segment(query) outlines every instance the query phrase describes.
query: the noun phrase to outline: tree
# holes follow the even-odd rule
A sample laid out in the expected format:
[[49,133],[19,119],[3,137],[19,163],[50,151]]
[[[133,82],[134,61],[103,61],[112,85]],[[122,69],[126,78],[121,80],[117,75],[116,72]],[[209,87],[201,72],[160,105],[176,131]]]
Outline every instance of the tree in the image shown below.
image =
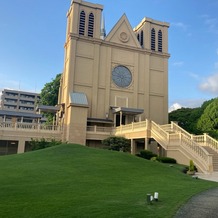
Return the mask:
[[179,126],[180,126],[186,130],[187,131],[193,134],[198,134],[199,132],[200,131],[196,128],[197,122],[197,121],[200,117],[202,113],[202,111],[201,107],[197,108],[183,108],[173,111],[170,113],[169,114],[169,121],[177,121]]
[[172,121],[178,121],[179,126],[180,126],[190,133],[195,134],[209,133],[209,135],[215,138],[218,138],[218,98],[216,98],[204,102],[201,107],[195,108],[182,108],[175,111],[172,111],[169,115],[169,120]]
[[[39,104],[44,105],[53,106],[57,105],[58,101],[58,96],[60,84],[61,74],[57,74],[55,78],[50,82],[45,84],[42,90],[41,89],[40,98]],[[47,119],[46,123],[50,125],[53,123],[53,118],[54,114],[47,112],[48,113],[43,113]]]
[[55,78],[50,82],[45,84],[42,90],[41,89],[40,98],[39,104],[45,105],[54,106],[58,103],[58,95],[60,84],[61,74],[57,74]]
[[123,137],[113,136],[107,138],[102,141],[102,144],[111,150],[119,151],[123,151],[125,152],[130,150],[130,141],[127,139]]
[[211,102],[211,103],[207,105],[204,111],[199,119],[197,123],[197,128],[201,130],[203,132],[209,133],[212,136],[216,138],[218,138],[218,97]]

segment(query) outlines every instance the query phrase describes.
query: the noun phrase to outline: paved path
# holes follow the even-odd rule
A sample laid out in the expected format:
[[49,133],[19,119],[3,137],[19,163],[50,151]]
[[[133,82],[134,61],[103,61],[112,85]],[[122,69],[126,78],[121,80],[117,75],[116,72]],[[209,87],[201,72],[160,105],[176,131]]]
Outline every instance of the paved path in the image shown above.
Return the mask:
[[210,174],[196,173],[196,174],[199,178],[211,181],[214,181],[218,182],[218,172],[215,172]]
[[174,218],[217,218],[218,216],[218,188],[214,188],[216,189],[211,189],[207,191],[201,193],[192,197],[183,207],[181,207]]
[[[176,216],[173,218],[218,218],[218,188],[214,188],[196,195],[191,198],[185,205],[178,210]],[[205,174],[197,173],[197,176],[202,179],[218,182],[218,172],[210,174]]]

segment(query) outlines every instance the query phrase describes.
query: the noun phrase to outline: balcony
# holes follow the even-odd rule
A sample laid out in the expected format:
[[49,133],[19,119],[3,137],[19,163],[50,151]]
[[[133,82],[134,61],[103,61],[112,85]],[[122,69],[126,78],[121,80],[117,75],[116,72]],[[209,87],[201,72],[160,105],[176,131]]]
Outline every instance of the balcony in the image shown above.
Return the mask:
[[18,94],[6,93],[2,95],[6,98],[10,97],[9,98],[13,99],[17,99],[18,98]]
[[111,136],[115,128],[113,127],[106,127],[98,126],[94,125],[96,126],[87,126],[87,128],[86,139],[91,140],[100,140],[98,139],[102,140],[106,138],[107,137]]
[[35,101],[35,96],[31,95],[25,95],[21,94],[20,97],[20,99],[27,99]]
[[11,99],[5,98],[4,100],[4,104],[7,105],[17,105],[17,100],[13,99]]
[[61,132],[62,130],[62,128],[60,126],[56,125],[46,125],[34,123],[20,123],[4,122],[0,122],[0,130],[5,130],[5,131],[9,130],[16,131],[26,131],[43,132],[51,132],[49,131],[56,132]]

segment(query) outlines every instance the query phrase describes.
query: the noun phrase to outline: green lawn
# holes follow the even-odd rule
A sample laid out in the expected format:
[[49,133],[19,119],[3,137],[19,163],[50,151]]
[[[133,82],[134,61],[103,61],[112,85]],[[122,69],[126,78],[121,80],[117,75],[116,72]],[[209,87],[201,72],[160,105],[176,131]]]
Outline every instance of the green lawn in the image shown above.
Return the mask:
[[[126,153],[95,149],[77,145],[65,144],[46,149],[17,155],[4,156],[0,157],[0,218],[30,218],[35,217],[39,218],[72,217],[92,217],[97,218],[101,217],[105,218],[109,217],[113,218],[162,217],[173,217],[178,208],[193,195],[197,193],[212,187],[217,187],[218,183],[195,179],[180,172],[179,167],[176,165],[170,168],[169,164],[164,164],[148,161],[131,155]],[[159,192],[159,201],[149,205],[146,202],[146,194],[155,192]]]

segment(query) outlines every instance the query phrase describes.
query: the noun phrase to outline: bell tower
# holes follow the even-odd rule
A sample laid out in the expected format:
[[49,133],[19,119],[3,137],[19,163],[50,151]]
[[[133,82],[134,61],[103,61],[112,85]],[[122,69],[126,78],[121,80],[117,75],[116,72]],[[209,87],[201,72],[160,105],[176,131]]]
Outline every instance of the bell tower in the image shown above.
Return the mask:
[[133,29],[142,48],[146,49],[158,54],[168,53],[168,32],[169,24],[170,23],[157,21],[150,18],[145,17],[140,23],[140,24]]
[[80,36],[96,38],[100,38],[101,32],[101,21],[103,6],[98,4],[95,4],[87,2],[80,0],[72,0],[70,8],[67,14],[67,18],[68,22],[67,27],[67,37],[71,34],[76,34]]

